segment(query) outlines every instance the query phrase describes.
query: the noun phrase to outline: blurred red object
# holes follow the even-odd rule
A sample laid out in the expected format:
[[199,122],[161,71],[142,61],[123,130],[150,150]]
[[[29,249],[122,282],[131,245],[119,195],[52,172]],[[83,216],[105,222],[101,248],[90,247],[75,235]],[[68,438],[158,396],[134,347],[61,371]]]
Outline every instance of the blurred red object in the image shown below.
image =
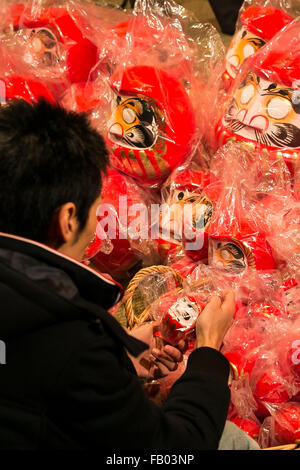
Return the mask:
[[[92,67],[96,64],[98,57],[97,47],[89,39],[85,38],[83,33],[76,19],[76,15],[71,16],[66,8],[60,7],[39,8],[38,10],[32,9],[25,4],[16,4],[10,6],[9,14],[7,21],[12,24],[15,31],[25,30],[30,32],[30,39],[27,46],[32,45],[31,52],[35,54],[35,61],[37,60],[44,66],[54,67],[64,61],[68,79],[72,83],[87,82]],[[63,49],[66,50],[66,58],[60,51],[59,44],[63,44]],[[84,20],[80,18],[80,24]]]
[[1,96],[2,100],[2,103],[16,99],[22,99],[30,103],[36,102],[40,99],[45,99],[51,103],[55,103],[56,99],[50,90],[41,82],[37,80],[16,75],[12,75],[6,77],[0,78],[2,86],[0,90],[1,95],[4,94],[4,96]]
[[261,374],[256,382],[255,386],[253,390],[253,395],[257,402],[257,408],[256,412],[258,417],[263,418],[269,416],[270,412],[267,405],[273,406],[282,404],[288,402],[291,397],[288,386],[286,384],[282,376],[276,368],[273,368]]
[[248,418],[234,417],[229,420],[235,424],[247,434],[252,438],[256,440],[258,438],[260,430],[260,426],[255,422],[252,420]]
[[283,407],[275,414],[274,419],[274,431],[275,437],[280,443],[284,443],[288,444],[293,443],[298,439],[300,439],[300,405],[298,404],[290,403]]
[[224,355],[228,360],[230,364],[231,368],[232,375],[235,380],[242,376],[246,374],[250,374],[253,368],[255,361],[253,360],[249,360],[246,355],[238,351],[234,350],[230,351],[228,351],[224,353]]
[[97,214],[98,224],[94,240],[89,246],[85,254],[85,259],[89,258],[94,266],[100,271],[109,274],[114,278],[119,279],[126,275],[127,272],[136,265],[139,259],[139,255],[132,247],[132,237],[130,233],[130,222],[135,218],[130,212],[130,208],[135,204],[144,203],[147,209],[142,189],[137,186],[134,181],[115,170],[109,169],[107,176],[103,177],[103,184],[101,193],[102,197],[102,201],[98,208]]

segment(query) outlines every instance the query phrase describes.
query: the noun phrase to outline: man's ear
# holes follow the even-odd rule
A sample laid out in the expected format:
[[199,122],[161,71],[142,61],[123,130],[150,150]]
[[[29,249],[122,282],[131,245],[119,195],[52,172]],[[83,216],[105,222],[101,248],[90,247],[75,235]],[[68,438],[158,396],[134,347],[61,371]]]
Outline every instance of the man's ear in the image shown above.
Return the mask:
[[77,237],[78,225],[78,221],[76,215],[76,207],[74,203],[68,202],[63,205],[58,209],[57,213],[56,222],[56,226],[57,234],[63,243],[70,244],[72,245],[76,241]]
[[49,229],[48,236],[48,245],[56,249],[62,246],[67,245],[72,246],[75,241],[76,241],[77,237],[78,222],[76,216],[76,207],[74,203],[69,202],[61,206],[54,212]]

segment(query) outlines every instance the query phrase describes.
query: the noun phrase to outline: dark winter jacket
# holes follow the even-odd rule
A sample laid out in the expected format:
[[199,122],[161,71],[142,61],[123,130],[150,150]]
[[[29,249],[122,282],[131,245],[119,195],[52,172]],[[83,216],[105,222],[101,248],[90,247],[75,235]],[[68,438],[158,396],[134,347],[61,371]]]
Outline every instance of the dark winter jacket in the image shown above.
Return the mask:
[[91,269],[41,244],[6,234],[0,234],[0,339],[2,347],[0,358],[0,449],[147,449],[216,449],[225,423],[229,402],[228,374],[230,365],[222,354],[212,348],[200,348],[191,353],[185,374],[176,382],[164,406],[160,408],[148,399],[126,351],[135,356],[145,350],[146,345],[130,336],[107,311],[120,297],[120,287]]

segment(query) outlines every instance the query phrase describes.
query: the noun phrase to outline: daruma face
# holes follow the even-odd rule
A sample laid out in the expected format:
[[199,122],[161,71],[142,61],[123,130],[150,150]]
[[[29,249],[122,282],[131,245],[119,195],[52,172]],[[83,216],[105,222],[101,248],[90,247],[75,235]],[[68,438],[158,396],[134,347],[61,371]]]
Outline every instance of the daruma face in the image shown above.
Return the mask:
[[[41,67],[55,67],[60,65],[63,55],[63,46],[58,37],[57,33],[50,27],[43,27],[39,28],[29,29],[24,32],[28,38],[28,46],[27,56],[25,59],[27,62],[36,64]],[[22,29],[20,32],[22,33]]]
[[163,217],[161,225],[163,229],[166,224],[170,222],[170,228],[174,228],[174,232],[178,232],[185,231],[185,235],[189,231],[191,231],[191,235],[196,231],[204,229],[208,226],[212,216],[213,208],[211,200],[207,197],[202,195],[202,191],[194,192],[182,189],[171,190],[170,195],[166,202],[170,208],[170,212],[168,215],[169,220],[165,221]]
[[154,104],[153,100],[146,97],[128,96],[117,94],[112,104],[112,112],[108,121],[106,138],[108,145],[112,150],[112,157],[111,155],[112,166],[138,180],[142,180],[146,184],[165,179],[171,171],[171,166],[166,157],[167,145],[167,141],[165,137],[165,130],[164,117],[160,109]]
[[98,50],[96,45],[86,38],[81,29],[85,22],[84,18],[75,13],[70,16],[67,9],[60,7],[38,8],[37,12],[27,5],[18,4],[8,6],[7,15],[8,29],[14,30],[13,41],[16,55],[27,64],[33,67],[33,72],[37,78],[47,74],[49,78],[61,81],[67,80],[73,83],[82,83],[87,81],[91,70],[98,61]]
[[256,35],[249,32],[242,27],[236,34],[233,39],[229,47],[225,60],[226,71],[231,79],[235,79],[239,69],[244,61],[246,59],[252,55],[265,44],[265,41]]
[[173,304],[169,310],[170,315],[184,327],[189,327],[193,325],[199,315],[199,311],[197,305],[193,302],[186,296],[180,298]]
[[135,97],[124,97],[117,95],[114,102],[111,116],[108,125],[108,136],[111,141],[128,148],[141,149],[149,148],[155,144],[158,134],[158,126],[155,111],[147,100]]
[[212,267],[230,272],[238,273],[243,271],[248,266],[247,259],[242,248],[232,241],[225,240],[220,240],[210,239],[210,251],[209,256],[210,260],[210,264]]
[[295,90],[289,87],[273,82],[264,79],[255,73],[250,71],[237,90],[229,107],[223,118],[223,126],[231,132],[247,140],[254,141],[267,147],[274,147],[280,149],[286,148],[295,149],[300,148],[300,90]]

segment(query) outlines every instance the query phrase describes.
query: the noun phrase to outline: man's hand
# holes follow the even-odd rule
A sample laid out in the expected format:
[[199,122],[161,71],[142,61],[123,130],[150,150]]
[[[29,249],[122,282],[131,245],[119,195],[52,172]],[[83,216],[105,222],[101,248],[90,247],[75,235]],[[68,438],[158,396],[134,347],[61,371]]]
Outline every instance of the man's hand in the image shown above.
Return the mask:
[[129,355],[135,367],[138,376],[142,378],[155,379],[163,377],[167,375],[172,371],[176,370],[178,366],[178,363],[182,361],[184,352],[186,345],[185,341],[180,341],[176,347],[169,345],[165,345],[161,339],[154,336],[155,331],[158,329],[159,321],[153,321],[141,325],[128,332],[129,334],[149,345],[149,349],[136,358],[130,355]]
[[235,310],[235,296],[233,291],[224,291],[222,300],[219,296],[213,296],[199,316],[196,323],[196,348],[207,346],[219,350],[222,344],[225,335],[232,323]]

